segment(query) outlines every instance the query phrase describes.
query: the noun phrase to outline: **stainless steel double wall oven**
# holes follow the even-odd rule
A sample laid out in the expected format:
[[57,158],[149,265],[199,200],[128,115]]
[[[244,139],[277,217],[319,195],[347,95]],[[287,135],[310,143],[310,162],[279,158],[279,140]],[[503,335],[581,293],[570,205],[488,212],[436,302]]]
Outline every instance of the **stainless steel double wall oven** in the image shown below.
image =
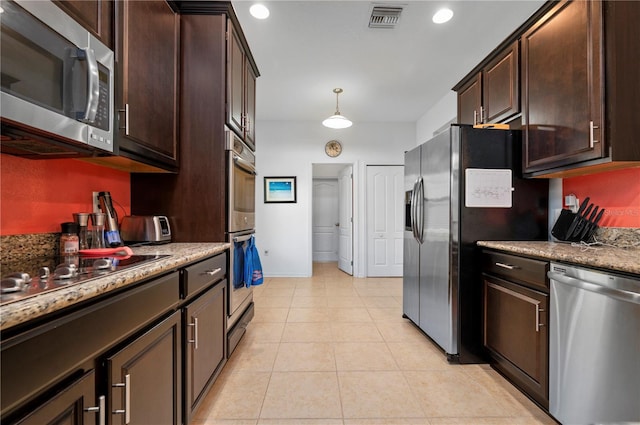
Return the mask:
[[255,154],[233,131],[227,130],[226,152],[227,156],[227,220],[227,237],[231,247],[229,258],[229,289],[227,330],[228,328],[228,354],[232,352],[244,333],[247,325],[253,316],[253,295],[252,288],[245,285],[242,272],[244,267],[244,254],[249,241],[255,232],[255,183],[256,179],[255,162]]

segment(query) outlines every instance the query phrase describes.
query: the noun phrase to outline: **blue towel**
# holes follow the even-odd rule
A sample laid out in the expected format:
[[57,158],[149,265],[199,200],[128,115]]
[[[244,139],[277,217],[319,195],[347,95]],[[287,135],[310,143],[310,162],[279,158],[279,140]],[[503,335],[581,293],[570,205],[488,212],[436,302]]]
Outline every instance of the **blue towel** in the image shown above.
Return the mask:
[[255,237],[252,235],[246,247],[244,259],[244,271],[243,275],[244,279],[244,283],[246,287],[255,286],[262,284],[264,280],[263,278],[261,262],[259,256],[258,251],[255,245]]
[[244,242],[234,242],[234,251],[232,255],[234,256],[233,279],[232,283],[234,288],[241,288],[244,284],[244,280],[243,276],[244,272],[245,257],[245,253],[243,248]]

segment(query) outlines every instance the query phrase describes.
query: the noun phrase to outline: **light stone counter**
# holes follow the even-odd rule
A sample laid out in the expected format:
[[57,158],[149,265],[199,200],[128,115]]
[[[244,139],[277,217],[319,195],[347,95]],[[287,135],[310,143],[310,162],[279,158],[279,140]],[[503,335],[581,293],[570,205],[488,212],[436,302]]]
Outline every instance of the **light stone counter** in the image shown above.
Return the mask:
[[104,294],[177,269],[185,265],[223,252],[230,247],[230,243],[169,243],[171,244],[138,247],[132,248],[135,254],[142,255],[171,255],[166,257],[110,274],[104,277],[92,279],[76,285],[72,285],[0,306],[0,330],[4,331],[14,326]]
[[640,276],[640,248],[635,247],[623,248],[604,245],[600,246],[591,246],[576,244],[555,242],[515,241],[479,241],[478,245],[484,247],[537,258],[583,266],[609,271],[628,273]]

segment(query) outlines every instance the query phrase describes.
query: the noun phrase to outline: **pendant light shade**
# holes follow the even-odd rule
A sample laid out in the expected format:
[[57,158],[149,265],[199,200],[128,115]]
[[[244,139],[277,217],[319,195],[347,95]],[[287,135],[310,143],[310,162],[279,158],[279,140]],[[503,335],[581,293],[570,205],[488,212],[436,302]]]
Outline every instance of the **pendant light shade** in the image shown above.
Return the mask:
[[338,101],[338,95],[344,91],[340,88],[336,88],[332,91],[336,94],[336,110],[335,114],[324,120],[322,123],[325,127],[336,129],[341,129],[350,127],[353,123],[345,117],[340,114],[339,110]]

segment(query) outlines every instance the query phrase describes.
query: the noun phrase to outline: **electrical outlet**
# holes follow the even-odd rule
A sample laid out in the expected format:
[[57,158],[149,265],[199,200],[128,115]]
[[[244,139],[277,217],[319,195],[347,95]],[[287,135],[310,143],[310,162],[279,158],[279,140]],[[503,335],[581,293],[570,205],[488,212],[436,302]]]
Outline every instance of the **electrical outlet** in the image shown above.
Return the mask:
[[98,198],[98,194],[100,193],[95,191],[93,192],[92,193],[92,205],[93,211],[94,213],[99,212],[101,212],[99,203]]

